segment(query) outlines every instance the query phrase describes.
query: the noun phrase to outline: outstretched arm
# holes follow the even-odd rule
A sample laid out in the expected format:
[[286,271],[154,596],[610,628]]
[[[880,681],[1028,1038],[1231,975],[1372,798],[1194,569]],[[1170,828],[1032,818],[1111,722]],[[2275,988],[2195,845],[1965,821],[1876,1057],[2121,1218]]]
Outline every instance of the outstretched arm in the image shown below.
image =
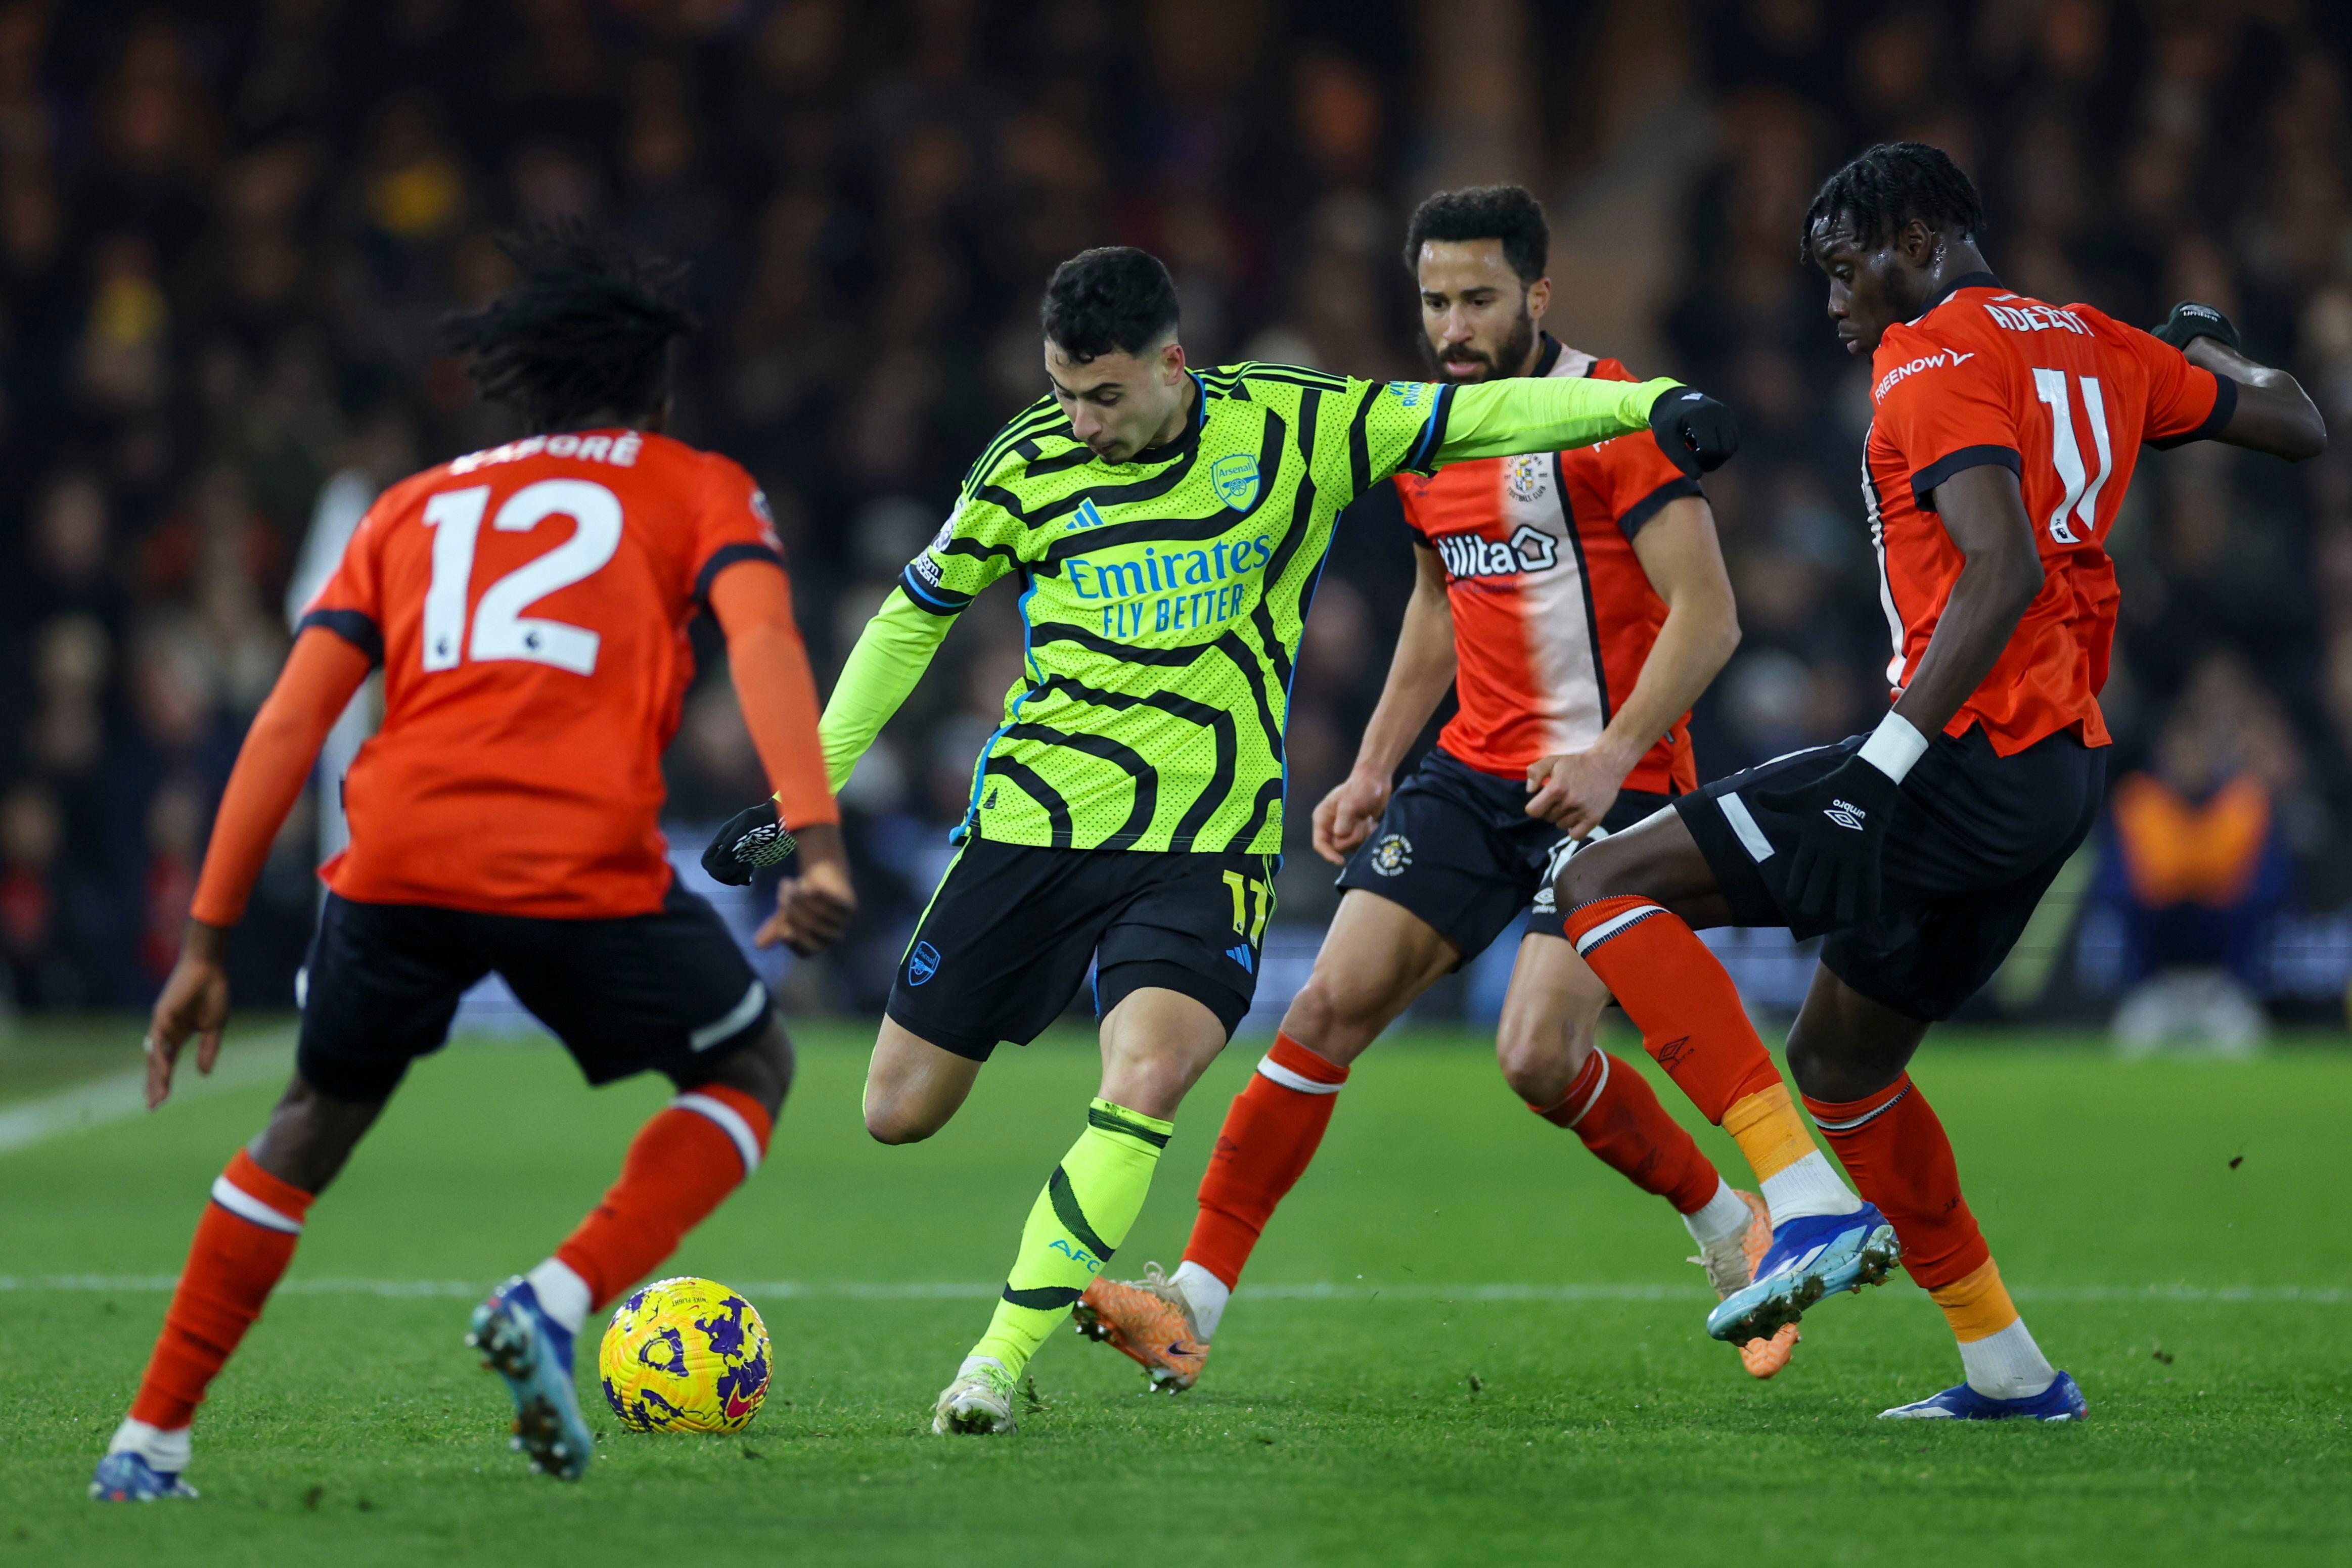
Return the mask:
[[2190,362],[2236,383],[2236,408],[2214,439],[2294,461],[2305,460],[2323,453],[2328,441],[2323,416],[2295,379],[2284,371],[2263,366],[2212,336],[2199,336],[2189,342],[2184,353]]
[[1738,423],[1725,404],[1667,378],[1634,383],[1590,379],[1513,377],[1446,390],[1424,437],[1425,452],[1405,466],[1430,468],[1466,459],[1554,451],[1588,445],[1648,428],[1663,451],[1687,475],[1713,471],[1737,453]]
[[314,627],[302,632],[278,680],[248,729],[216,815],[179,957],[153,1009],[148,1040],[147,1103],[152,1110],[168,1096],[177,1053],[192,1033],[199,1037],[197,1069],[208,1074],[217,1056],[230,1003],[225,965],[229,934],[239,919],[278,832],[311,773],[322,741],[373,665],[371,656],[329,629]]
[[1454,624],[1442,563],[1433,549],[1417,543],[1415,554],[1418,573],[1386,680],[1349,776],[1317,805],[1312,821],[1313,846],[1324,859],[1339,865],[1360,845],[1386,808],[1397,767],[1451,686],[1456,667]]
[[1433,467],[1465,460],[1580,447],[1648,428],[1650,407],[1678,384],[1667,378],[1635,383],[1587,378],[1509,377],[1453,388],[1433,422],[1433,448],[1417,466]]

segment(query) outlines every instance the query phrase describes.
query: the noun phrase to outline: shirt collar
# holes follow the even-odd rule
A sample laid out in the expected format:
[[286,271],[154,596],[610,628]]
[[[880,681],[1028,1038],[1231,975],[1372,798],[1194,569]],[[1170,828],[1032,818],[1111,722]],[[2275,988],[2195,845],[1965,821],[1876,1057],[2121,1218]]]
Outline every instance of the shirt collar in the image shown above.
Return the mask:
[[1916,317],[1912,319],[1915,322],[1930,313],[1960,289],[1974,287],[2002,287],[2000,280],[1988,269],[1967,274],[1949,283],[1927,304]]
[[1563,345],[1547,331],[1542,331],[1539,340],[1541,348],[1538,360],[1528,375],[1538,379],[1549,377],[1556,366],[1563,350]]

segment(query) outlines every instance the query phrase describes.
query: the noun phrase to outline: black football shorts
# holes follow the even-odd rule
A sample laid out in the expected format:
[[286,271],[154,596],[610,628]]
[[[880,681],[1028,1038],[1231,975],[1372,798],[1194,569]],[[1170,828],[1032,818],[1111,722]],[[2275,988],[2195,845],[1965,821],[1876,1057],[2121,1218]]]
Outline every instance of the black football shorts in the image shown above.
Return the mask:
[[708,902],[672,884],[661,911],[640,915],[601,919],[549,919],[492,915],[433,906],[360,903],[328,894],[303,973],[298,1067],[307,1081],[332,1098],[371,1103],[386,1100],[413,1061],[444,1045],[461,994],[490,972],[499,973],[524,1006],[562,1040],[593,1085],[656,1070],[684,1087],[706,1080],[714,1065],[755,1038],[772,1016],[769,995]]
[[1882,913],[1843,930],[1790,917],[1785,876],[1799,820],[1762,805],[1760,796],[1815,780],[1858,750],[1866,736],[1792,754],[1711,783],[1675,803],[1741,925],[1789,927],[1800,938],[1827,933],[1821,957],[1829,970],[1862,994],[1908,1018],[1933,1022],[1950,1017],[1996,973],[2057,873],[2091,831],[2104,800],[2106,748],[2087,747],[2071,732],[2057,733],[2004,758],[1979,727],[1959,737],[1938,736],[1906,777],[1882,849]]
[[[1444,936],[1466,962],[1488,947],[1544,889],[1564,835],[1552,823],[1527,816],[1525,779],[1496,776],[1477,770],[1433,747],[1418,768],[1397,788],[1378,827],[1350,858],[1337,879],[1339,888],[1371,893],[1403,907]],[[1613,833],[1668,805],[1664,795],[1622,790],[1601,825]]]
[[1134,990],[1158,986],[1192,997],[1213,1010],[1229,1036],[1251,1007],[1278,858],[1264,854],[1054,849],[972,839],[964,843],[924,913],[899,967],[887,1007],[887,1016],[920,1038],[956,1054],[984,1062],[1001,1040],[1025,1045],[1062,1015],[1094,966],[1097,1016],[1106,1015]]

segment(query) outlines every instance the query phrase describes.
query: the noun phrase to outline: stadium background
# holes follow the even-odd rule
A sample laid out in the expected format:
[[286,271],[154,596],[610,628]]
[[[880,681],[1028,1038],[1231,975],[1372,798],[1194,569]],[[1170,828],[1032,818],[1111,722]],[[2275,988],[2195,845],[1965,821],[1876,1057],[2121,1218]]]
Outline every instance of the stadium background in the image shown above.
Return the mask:
[[[1861,727],[1878,702],[1886,639],[1855,485],[1867,378],[1835,350],[1795,225],[1819,177],[1870,140],[1915,135],[1947,147],[1985,188],[1994,262],[2013,287],[2150,323],[2180,296],[2231,310],[2257,357],[2292,367],[2339,424],[2352,410],[2351,15],[2294,0],[2197,5],[2066,0],[1936,5],[1392,0],[1382,3],[739,0],[73,5],[16,0],[0,15],[0,995],[25,1010],[142,1005],[170,966],[217,791],[287,646],[286,600],[314,525],[349,517],[383,481],[509,434],[436,344],[436,320],[501,286],[494,234],[518,220],[579,213],[689,261],[705,329],[686,357],[677,432],[744,460],[764,482],[791,550],[802,621],[827,679],[897,568],[932,530],[971,451],[1036,390],[1034,297],[1054,261],[1095,242],[1150,246],[1177,272],[1193,359],[1284,358],[1367,376],[1418,373],[1414,308],[1397,245],[1412,204],[1444,184],[1519,179],[1550,207],[1559,335],[1732,400],[1748,432],[1742,458],[1709,483],[1748,635],[1696,723],[1706,776]],[[2201,446],[2148,459],[2116,534],[2126,615],[2107,704],[2128,768],[2159,781],[2134,862],[2088,856],[1987,1008],[2101,1010],[2147,961],[2150,876],[2274,1011],[2336,1011],[2352,948],[2352,455],[2292,469]],[[980,604],[847,792],[866,907],[853,942],[787,982],[809,1006],[877,1007],[1019,657],[1012,603]],[[1332,904],[1305,820],[1350,759],[1412,574],[1404,539],[1342,535],[1308,630],[1292,722],[1293,840],[1276,955],[1295,969]],[[709,660],[669,764],[677,842],[764,789],[718,661]],[[313,907],[318,800],[289,822],[236,953],[240,997],[286,1006]],[[1767,1001],[1799,970],[1772,945],[1742,946],[1743,978]],[[1480,1013],[1496,988],[1491,968],[1433,999],[1428,1010]]]

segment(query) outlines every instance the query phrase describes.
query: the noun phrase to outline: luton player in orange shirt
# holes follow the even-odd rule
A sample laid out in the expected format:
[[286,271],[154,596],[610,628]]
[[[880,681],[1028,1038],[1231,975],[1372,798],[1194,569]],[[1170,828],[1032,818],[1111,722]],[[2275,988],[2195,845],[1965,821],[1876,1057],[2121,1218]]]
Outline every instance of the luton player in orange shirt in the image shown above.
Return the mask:
[[[1272,1213],[1313,1160],[1355,1060],[1428,988],[1494,943],[1526,912],[1563,847],[1599,830],[1622,830],[1697,786],[1687,711],[1737,645],[1737,612],[1701,486],[1653,441],[1635,435],[1556,454],[1475,461],[1380,486],[1350,507],[1351,523],[1411,532],[1419,575],[1389,676],[1351,774],[1315,810],[1313,841],[1346,891],[1310,977],[1221,1129],[1177,1271],[1089,1285],[1077,1313],[1079,1327],[1142,1364],[1155,1386],[1175,1392],[1196,1383],[1228,1301]],[[1506,1080],[1522,1100],[1637,1186],[1669,1201],[1682,1217],[1720,1294],[1745,1287],[1769,1235],[1761,1200],[1733,1189],[1638,1073],[1592,1046],[1605,990],[1559,940],[1524,937],[1496,1043]],[[1634,380],[1623,364],[1566,347],[1540,328],[1550,297],[1548,225],[1533,195],[1509,184],[1438,193],[1419,206],[1408,226],[1404,257],[1418,287],[1426,346],[1443,381],[1465,385],[1506,376]],[[1391,794],[1394,773],[1451,685],[1460,706],[1423,763]],[[1741,1350],[1749,1372],[1769,1377],[1787,1363],[1796,1330]]]
[[853,909],[846,866],[817,740],[815,692],[763,497],[740,466],[665,436],[670,347],[690,323],[676,298],[677,270],[566,227],[514,243],[520,284],[450,329],[486,396],[514,407],[532,434],[413,476],[377,500],[302,621],[288,664],[251,727],[222,800],[180,958],[155,1007],[148,1042],[150,1105],[168,1094],[176,1056],[193,1035],[200,1071],[213,1067],[229,1009],[223,956],[269,844],[306,781],[322,737],[373,666],[385,668],[384,720],[343,781],[352,844],[322,871],[329,889],[307,964],[296,1073],[268,1124],[217,1178],[138,1394],[90,1487],[103,1500],[184,1497],[194,1413],[289,1264],[310,1205],[339,1171],[414,1061],[444,1044],[461,992],[494,970],[564,1044],[593,1084],[656,1070],[680,1091],[632,1143],[615,1186],[546,1261],[499,1287],[474,1314],[471,1338],[515,1398],[517,1442],[539,1470],[576,1479],[593,1447],[572,1394],[572,1340],[593,1312],[652,1269],[759,1165],[792,1074],[792,1052],[764,989],[708,904],[675,884],[656,819],[664,796],[659,763],[693,674],[687,623],[707,605],[724,630],[744,717],[801,855],[801,893],[763,933],[809,953],[837,937]]
[[1949,1016],[1992,975],[2101,808],[2108,738],[2100,708],[2120,594],[2105,541],[2143,448],[2210,438],[2299,461],[2325,448],[2323,421],[2294,379],[2244,357],[2230,322],[2209,306],[2183,303],[2153,335],[2083,305],[2053,306],[2003,287],[1978,247],[1982,209],[1968,178],[1937,149],[1903,142],[1871,148],[1828,180],[1803,222],[1804,254],[1829,277],[1828,311],[1850,353],[1872,355],[1874,418],[1865,444],[1863,484],[1891,637],[1891,711],[1872,734],[1781,758],[1711,784],[1655,820],[1574,856],[1555,883],[1567,934],[1650,1040],[1675,1043],[1674,1075],[1697,1096],[1767,1059],[1728,978],[1691,930],[1711,925],[1779,925],[1827,941],[1786,1052],[1808,1106],[1866,1201],[1857,1212],[1780,1225],[1755,1282],[1709,1316],[1710,1333],[1740,1341],[1793,1320],[1823,1293],[1884,1278],[1895,1253],[1943,1310],[1959,1344],[1964,1383],[1885,1414],[1896,1417],[2080,1420],[2088,1407],[2074,1380],[2050,1364],[2021,1321],[1961,1191],[1949,1140],[1906,1068],[1932,1022]]

